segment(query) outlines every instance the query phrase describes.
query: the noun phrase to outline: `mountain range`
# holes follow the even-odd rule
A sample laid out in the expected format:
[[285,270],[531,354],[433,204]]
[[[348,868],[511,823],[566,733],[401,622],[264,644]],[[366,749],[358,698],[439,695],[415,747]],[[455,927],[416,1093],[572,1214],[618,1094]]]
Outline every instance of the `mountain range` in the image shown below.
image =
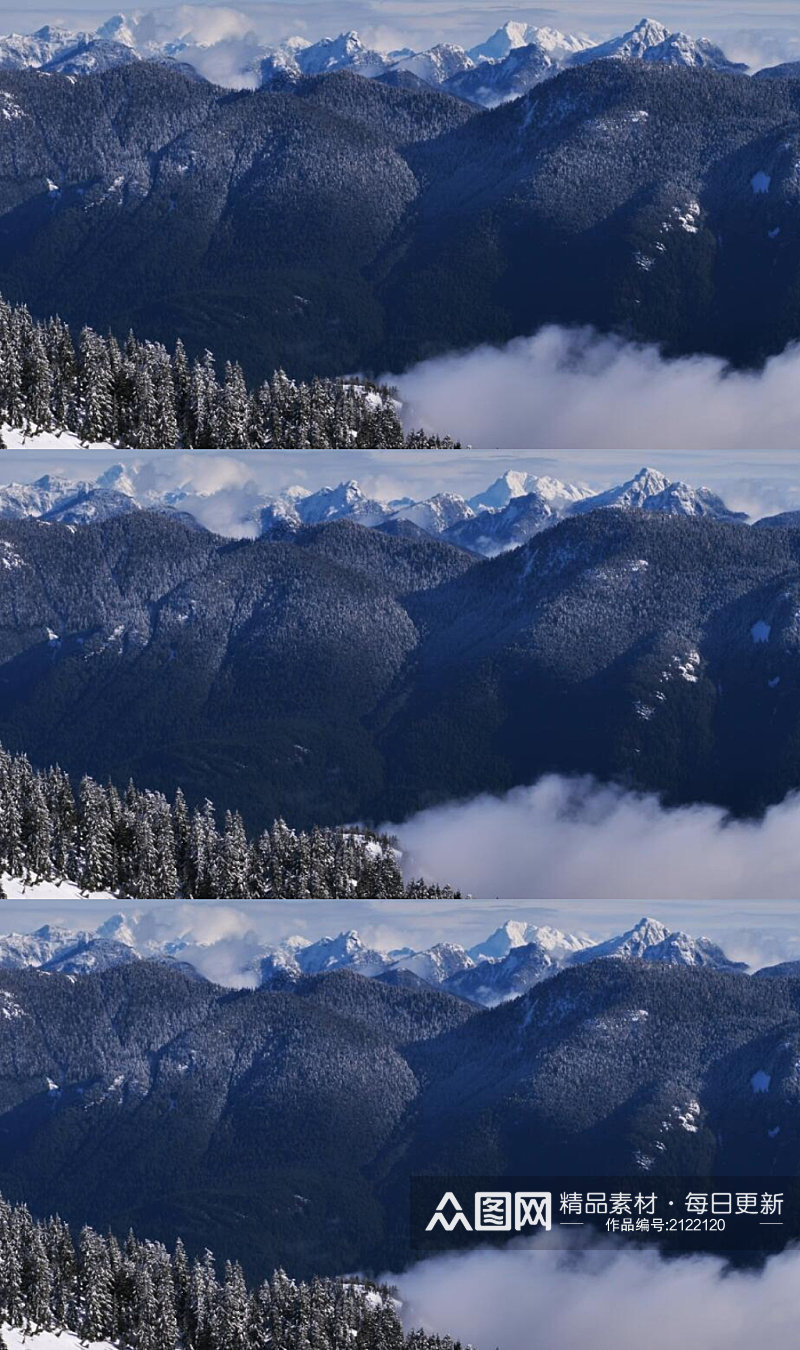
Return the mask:
[[[418,501],[408,497],[386,500],[367,495],[355,480],[315,490],[293,485],[276,494],[250,492],[240,519],[231,529],[247,536],[286,538],[304,527],[345,520],[407,538],[429,535],[476,554],[489,557],[517,547],[562,519],[606,508],[628,509],[743,523],[749,519],[744,513],[733,511],[710,489],[672,481],[657,470],[644,468],[630,480],[598,492],[584,484],[574,484],[513,469],[506,470],[488,488],[468,498],[447,490]],[[140,510],[158,511],[197,529],[215,517],[215,501],[227,493],[197,489],[188,477],[181,485],[159,489],[145,469],[135,463],[113,465],[92,481],[75,481],[48,474],[29,484],[13,483],[0,487],[0,520],[34,519],[80,526]]]
[[606,59],[636,59],[654,63],[745,73],[749,67],[730,61],[721,49],[705,38],[696,39],[646,18],[631,30],[598,44],[584,35],[569,34],[510,20],[470,50],[447,40],[421,52],[410,49],[380,50],[367,46],[355,30],[313,42],[295,35],[276,45],[260,44],[252,33],[239,43],[240,62],[231,59],[233,45],[230,36],[213,42],[199,40],[190,26],[170,32],[160,15],[140,13],[132,16],[117,14],[93,31],[73,31],[48,25],[29,35],[13,34],[0,38],[0,70],[28,70],[78,77],[141,61],[153,61],[238,87],[265,87],[346,69],[361,76],[409,86],[418,83],[444,88],[466,100],[489,107],[521,95],[534,85],[568,67]]
[[56,309],[71,326],[113,331],[123,343],[130,329],[172,349],[180,337],[191,358],[210,348],[220,360],[240,361],[251,384],[282,368],[294,377],[399,372],[438,353],[511,340],[548,324],[587,325],[660,345],[667,355],[711,351],[735,363],[756,365],[800,335],[798,176],[800,84],[793,78],[750,79],[721,70],[635,59],[600,59],[571,65],[512,101],[486,111],[405,70],[388,79],[364,79],[346,68],[232,93],[166,64],[136,59],[85,78],[27,69],[0,70],[0,292],[44,319]]
[[798,589],[800,534],[793,526],[747,527],[735,522],[636,509],[600,509],[569,516],[510,552],[486,560],[418,530],[389,533],[342,519],[303,527],[278,538],[226,540],[160,512],[136,510],[82,526],[32,519],[0,521],[0,743],[44,766],[56,759],[71,776],[110,777],[123,791],[130,778],[172,798],[179,785],[192,805],[211,797],[221,809],[239,809],[252,832],[282,816],[296,827],[398,821],[437,803],[532,783],[546,773],[584,774],[661,794],[667,803],[716,802],[738,813],[757,813],[800,785]]
[[571,966],[500,1007],[482,1010],[439,990],[395,986],[345,970],[303,977],[290,988],[231,991],[146,960],[83,976],[28,970],[0,971],[0,1187],[9,1200],[24,1199],[35,1214],[57,1211],[75,1226],[87,1222],[125,1237],[129,1226],[172,1245],[179,1233],[191,1254],[209,1247],[259,1277],[282,1262],[297,1275],[401,1269],[410,1257],[406,1221],[410,1175],[560,1175],[788,1176],[797,1174],[800,1037],[800,981],[790,978],[751,979],[723,971],[640,960],[598,960]]
[[[744,973],[748,967],[733,961],[709,939],[672,931],[659,921],[644,918],[629,931],[597,943],[590,938],[509,919],[485,939],[469,948],[446,940],[421,951],[406,947],[386,950],[368,946],[354,929],[316,940],[293,935],[274,945],[249,939],[237,972],[231,972],[226,982],[243,987],[289,988],[304,977],[345,970],[398,987],[440,989],[486,1008],[520,996],[536,984],[566,968],[601,959],[633,959]],[[119,914],[105,921],[96,931],[75,931],[47,925],[30,934],[10,934],[0,937],[0,970],[36,970],[75,975],[100,972],[138,960],[157,960],[198,979],[214,972],[217,949],[224,950],[228,940],[198,941],[189,926],[181,935],[159,940],[138,915]]]

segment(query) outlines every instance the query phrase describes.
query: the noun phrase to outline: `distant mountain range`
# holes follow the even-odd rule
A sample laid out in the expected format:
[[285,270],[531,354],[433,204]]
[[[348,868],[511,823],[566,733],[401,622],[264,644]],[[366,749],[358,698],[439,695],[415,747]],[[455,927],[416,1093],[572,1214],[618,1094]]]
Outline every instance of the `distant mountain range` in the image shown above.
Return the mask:
[[14,33],[0,38],[0,70],[31,70],[77,77],[144,60],[162,63],[237,86],[266,87],[343,70],[409,87],[417,83],[441,88],[488,108],[522,95],[534,85],[568,67],[605,59],[625,59],[746,74],[747,66],[730,61],[719,47],[704,38],[696,39],[646,18],[628,32],[596,45],[586,35],[565,34],[553,29],[509,20],[484,41],[470,49],[445,41],[423,51],[368,48],[354,30],[314,42],[294,36],[276,45],[259,44],[252,34],[237,44],[228,37],[216,42],[199,41],[191,29],[169,31],[158,13],[130,15],[117,14],[90,33],[46,26],[28,36]]
[[607,507],[569,515],[512,550],[485,559],[401,519],[384,530],[337,518],[254,539],[225,539],[186,523],[168,511],[130,510],[86,525],[28,518],[0,521],[0,742],[44,767],[55,760],[72,776],[110,777],[123,791],[130,778],[172,798],[180,785],[192,805],[210,797],[221,809],[240,810],[251,833],[282,817],[294,826],[399,823],[425,806],[533,783],[546,773],[585,774],[663,795],[666,803],[715,802],[737,812],[756,814],[800,785],[798,609],[800,530],[654,510]]
[[[535,535],[566,518],[609,508],[625,509],[742,523],[749,517],[729,509],[718,495],[705,488],[672,481],[657,470],[644,468],[631,479],[598,493],[585,484],[572,484],[510,468],[485,490],[468,498],[445,490],[419,502],[409,498],[382,500],[366,495],[355,480],[315,490],[294,485],[275,495],[252,495],[237,527],[243,534],[282,539],[305,527],[346,520],[399,537],[431,536],[487,558],[520,546]],[[36,519],[70,525],[84,525],[141,510],[156,510],[197,529],[214,516],[215,492],[197,490],[189,478],[183,485],[159,491],[135,464],[111,466],[94,481],[75,481],[48,474],[30,484],[13,483],[0,487],[0,520]]]
[[[672,931],[657,920],[644,918],[630,930],[596,944],[591,938],[511,919],[469,949],[447,940],[422,950],[370,948],[354,930],[315,940],[293,935],[276,944],[260,943],[252,936],[243,943],[240,969],[230,971],[226,982],[244,987],[286,989],[307,976],[347,970],[401,988],[436,988],[488,1008],[520,996],[535,985],[566,968],[604,959],[636,960],[744,973],[747,965],[732,961],[709,939]],[[137,915],[118,914],[93,931],[72,931],[48,924],[31,934],[0,935],[0,970],[39,970],[75,976],[104,971],[139,960],[156,960],[197,979],[215,972],[217,952],[224,952],[229,940],[198,941],[189,926],[183,935],[165,940],[153,939],[149,925]]]
[[172,1245],[178,1233],[192,1254],[209,1247],[259,1278],[282,1262],[296,1275],[402,1269],[409,1259],[407,1212],[409,1177],[418,1174],[609,1176],[794,1176],[798,1169],[799,982],[784,975],[753,979],[723,970],[634,959],[601,959],[570,966],[511,1001],[487,1011],[424,984],[406,988],[344,970],[302,977],[288,987],[231,991],[153,961],[136,961],[87,975],[24,969],[0,971],[0,1189],[10,1200],[24,1199],[35,1215],[57,1212],[72,1223],[112,1229],[123,1241],[130,1225]]

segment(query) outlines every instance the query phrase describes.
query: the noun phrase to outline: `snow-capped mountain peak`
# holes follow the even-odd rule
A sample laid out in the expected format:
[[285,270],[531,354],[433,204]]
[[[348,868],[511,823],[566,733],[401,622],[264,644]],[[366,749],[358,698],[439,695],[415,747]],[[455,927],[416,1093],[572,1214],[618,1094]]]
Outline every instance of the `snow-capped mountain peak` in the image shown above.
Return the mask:
[[137,490],[134,478],[129,468],[122,464],[117,464],[112,466],[97,478],[95,486],[101,489],[110,489],[131,497],[136,497]]
[[363,491],[357,481],[350,480],[335,487],[326,487],[306,495],[293,497],[291,503],[300,521],[304,524],[316,524],[327,521],[349,518],[367,526],[378,524],[390,514],[390,508],[384,504],[369,498]]
[[532,495],[559,512],[574,503],[592,496],[592,491],[587,485],[567,483],[553,477],[533,475],[520,470],[510,469],[493,482],[488,488],[469,499],[469,505],[475,513],[484,510],[500,510],[516,499]]
[[545,26],[528,28],[528,44],[533,44],[552,55],[560,58],[566,55],[589,49],[593,46],[592,40],[584,35],[571,33],[565,34],[559,30]]
[[648,50],[665,42],[670,37],[670,30],[662,23],[653,19],[644,18],[630,30],[621,35],[587,50],[580,59],[641,59]]
[[409,971],[429,983],[435,985],[440,985],[458,972],[472,967],[475,961],[461,945],[445,942],[440,942],[429,949],[400,959],[394,963],[393,969]]
[[615,936],[601,943],[585,948],[573,957],[573,962],[578,963],[611,957],[630,958],[642,958],[649,949],[663,943],[671,935],[668,927],[655,919],[644,917],[631,929],[621,935]]
[[649,498],[664,492],[669,486],[669,480],[666,475],[655,469],[644,467],[631,479],[602,493],[584,499],[578,506],[579,511],[598,509],[610,506],[631,507],[642,507]]
[[499,960],[505,957],[513,950],[527,946],[534,945],[558,959],[562,959],[571,953],[579,951],[592,945],[590,939],[566,933],[549,926],[539,926],[512,919],[507,921],[485,940],[470,948],[468,954],[474,962]]
[[393,69],[409,72],[430,85],[438,86],[459,73],[473,68],[475,63],[463,47],[453,44],[441,43],[425,51],[412,54],[394,63]]
[[387,955],[367,947],[356,930],[349,930],[332,938],[326,937],[294,950],[294,957],[301,974],[315,974],[346,968],[368,976],[377,975],[392,963]]
[[426,500],[402,507],[394,513],[394,519],[411,521],[430,534],[440,534],[458,522],[472,517],[475,513],[469,503],[460,495],[443,491]]
[[502,60],[513,50],[527,45],[528,41],[529,26],[523,22],[510,20],[497,29],[488,39],[469,50],[469,55],[473,62]]
[[96,933],[97,937],[111,939],[132,947],[136,946],[137,939],[129,917],[121,913],[112,916],[99,926]]
[[661,941],[650,945],[643,954],[644,960],[684,965],[709,967],[714,969],[745,970],[744,964],[730,961],[720,947],[705,937],[694,938],[681,930],[669,934]]
[[366,47],[356,30],[349,30],[332,39],[325,38],[305,45],[298,45],[296,38],[282,45],[278,50],[295,63],[300,74],[310,76],[350,69],[368,78],[373,78],[381,74],[391,63],[384,53]]
[[592,46],[591,39],[573,34],[566,34],[554,28],[532,26],[520,21],[510,20],[497,29],[489,38],[469,50],[468,54],[475,64],[502,61],[513,51],[529,46],[535,46],[541,51],[559,59]]
[[585,497],[570,508],[570,515],[611,507],[707,517],[722,520],[745,521],[746,515],[729,510],[721,498],[706,487],[694,488],[684,482],[671,482],[667,476],[656,469],[644,467],[632,479],[598,494]]
[[96,30],[96,37],[121,43],[135,49],[137,44],[137,40],[134,31],[135,21],[133,25],[126,15],[120,13],[111,17]]
[[469,949],[469,955],[473,961],[502,959],[510,950],[525,945],[530,941],[530,935],[533,930],[530,924],[517,920],[508,920],[491,934],[488,938]]
[[744,72],[747,67],[730,61],[719,47],[704,38],[696,39],[682,32],[672,32],[662,23],[653,19],[644,19],[631,30],[606,42],[579,52],[571,58],[570,63],[577,64],[606,59],[642,60],[646,62],[723,70],[731,72]]

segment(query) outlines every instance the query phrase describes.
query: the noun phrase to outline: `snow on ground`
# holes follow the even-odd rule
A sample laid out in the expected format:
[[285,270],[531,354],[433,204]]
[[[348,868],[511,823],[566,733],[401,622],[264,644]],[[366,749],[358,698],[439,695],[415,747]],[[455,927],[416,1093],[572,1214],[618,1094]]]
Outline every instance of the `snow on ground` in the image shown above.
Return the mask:
[[41,1331],[34,1334],[25,1332],[20,1327],[9,1327],[4,1323],[2,1327],[2,1335],[8,1350],[86,1350],[89,1345],[99,1350],[118,1350],[107,1342],[82,1342],[76,1334],[66,1330],[50,1331]]
[[89,894],[82,891],[76,883],[61,879],[53,881],[30,882],[18,877],[11,877],[6,873],[2,873],[2,887],[8,900],[55,900],[66,901],[83,899],[106,900],[113,900],[117,898],[109,892],[94,892]]
[[4,422],[0,428],[5,447],[10,450],[17,450],[29,448],[61,450],[78,449],[113,450],[118,448],[106,442],[88,444],[71,432],[59,429],[47,432],[26,432],[18,427],[11,427]]

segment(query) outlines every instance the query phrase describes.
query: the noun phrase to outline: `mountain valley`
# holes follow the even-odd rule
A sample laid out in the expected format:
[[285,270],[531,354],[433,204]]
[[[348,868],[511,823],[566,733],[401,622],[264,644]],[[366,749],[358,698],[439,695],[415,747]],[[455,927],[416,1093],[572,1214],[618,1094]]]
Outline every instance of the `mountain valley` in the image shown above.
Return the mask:
[[757,814],[800,784],[797,720],[799,534],[793,527],[754,528],[730,521],[619,507],[573,514],[509,552],[485,560],[420,532],[391,534],[346,520],[306,526],[278,538],[227,540],[161,512],[134,510],[83,526],[32,519],[0,521],[0,743],[44,766],[56,761],[74,777],[112,778],[123,791],[128,778],[173,797],[180,786],[192,806],[210,797],[226,810],[241,811],[248,829],[261,830],[282,816],[296,828],[403,820],[430,804],[528,784],[549,773],[587,775],[662,795],[667,804],[710,800],[741,814]]

